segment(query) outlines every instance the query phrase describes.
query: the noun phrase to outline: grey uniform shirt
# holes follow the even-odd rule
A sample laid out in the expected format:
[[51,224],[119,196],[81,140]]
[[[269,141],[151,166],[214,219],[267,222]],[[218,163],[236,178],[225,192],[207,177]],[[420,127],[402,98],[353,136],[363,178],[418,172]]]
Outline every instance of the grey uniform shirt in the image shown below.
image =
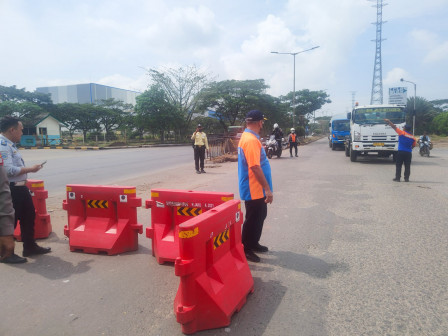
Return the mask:
[[6,172],[8,178],[10,182],[16,182],[23,181],[27,179],[27,174],[20,174],[21,168],[26,166],[23,159],[15,144],[7,138],[0,134],[0,152],[3,159],[4,165]]
[[3,165],[3,160],[0,154],[0,236],[6,236],[13,235],[14,231],[14,219],[15,221],[14,212],[10,191],[9,184]]

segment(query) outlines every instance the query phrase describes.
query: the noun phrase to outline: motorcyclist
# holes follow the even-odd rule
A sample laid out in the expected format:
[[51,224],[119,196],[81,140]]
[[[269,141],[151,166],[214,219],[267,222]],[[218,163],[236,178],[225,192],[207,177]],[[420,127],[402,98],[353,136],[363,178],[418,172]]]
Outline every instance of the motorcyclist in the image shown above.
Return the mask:
[[431,141],[425,130],[423,134],[423,135],[420,136],[419,141],[420,148],[422,147],[425,141],[427,141],[429,144]]
[[277,123],[276,122],[273,126],[273,130],[271,134],[274,135],[278,145],[278,148],[279,152],[282,148],[282,145],[283,133],[281,129]]
[[297,135],[295,134],[295,130],[296,129],[292,128],[290,129],[290,133],[288,137],[288,140],[290,148],[290,157],[293,157],[292,153],[292,149],[294,146],[295,150],[295,157],[298,157],[298,150],[297,146],[299,141]]

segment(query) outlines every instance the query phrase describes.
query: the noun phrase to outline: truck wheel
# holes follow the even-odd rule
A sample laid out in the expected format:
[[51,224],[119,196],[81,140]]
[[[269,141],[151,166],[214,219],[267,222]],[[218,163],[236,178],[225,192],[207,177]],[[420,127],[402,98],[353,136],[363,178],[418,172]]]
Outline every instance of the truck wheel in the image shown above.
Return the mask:
[[334,147],[336,147],[334,143],[332,141],[331,145],[331,149],[334,151],[336,148]]
[[345,144],[345,156],[348,157],[350,156],[350,151],[349,146],[348,148]]
[[350,148],[350,158],[351,162],[356,162],[357,158],[357,152],[352,150],[352,148]]

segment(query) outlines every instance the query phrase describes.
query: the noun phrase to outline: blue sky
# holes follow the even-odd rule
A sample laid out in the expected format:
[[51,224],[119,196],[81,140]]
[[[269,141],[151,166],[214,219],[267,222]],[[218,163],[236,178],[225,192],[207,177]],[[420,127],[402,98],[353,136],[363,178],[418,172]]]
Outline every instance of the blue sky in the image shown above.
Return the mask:
[[[263,78],[270,87],[268,93],[279,97],[293,90],[293,57],[289,55],[274,55],[269,51],[296,52],[316,46],[320,48],[296,56],[296,89],[327,90],[333,103],[325,106],[317,115],[332,115],[346,112],[352,104],[352,91],[356,91],[356,99],[361,105],[370,103],[375,47],[375,40],[376,1],[358,0],[246,0],[240,1],[200,0],[128,0],[124,1],[50,0],[0,0],[0,85],[14,85],[32,91],[37,87],[93,82],[131,90],[144,91],[150,80],[143,69],[195,65],[214,75],[217,80]],[[382,68],[384,99],[386,104],[389,87],[408,86],[409,95],[413,96],[413,86],[401,84],[400,77],[417,83],[417,95],[430,100],[448,98],[448,0],[389,0],[383,10],[383,25]]]

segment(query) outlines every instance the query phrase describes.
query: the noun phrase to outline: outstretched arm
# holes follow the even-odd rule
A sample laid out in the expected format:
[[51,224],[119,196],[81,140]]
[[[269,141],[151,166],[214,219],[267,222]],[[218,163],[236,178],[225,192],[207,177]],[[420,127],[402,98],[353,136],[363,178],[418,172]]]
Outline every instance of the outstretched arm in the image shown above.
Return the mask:
[[384,121],[388,124],[396,131],[397,129],[396,125],[392,123],[389,119],[384,119]]

